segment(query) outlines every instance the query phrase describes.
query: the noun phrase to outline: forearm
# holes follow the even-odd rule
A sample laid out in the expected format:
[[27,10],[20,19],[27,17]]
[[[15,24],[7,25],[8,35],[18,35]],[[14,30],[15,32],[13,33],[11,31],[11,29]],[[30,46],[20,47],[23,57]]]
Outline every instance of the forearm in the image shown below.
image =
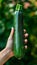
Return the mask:
[[0,65],[2,65],[9,59],[14,55],[10,49],[6,48],[0,52]]

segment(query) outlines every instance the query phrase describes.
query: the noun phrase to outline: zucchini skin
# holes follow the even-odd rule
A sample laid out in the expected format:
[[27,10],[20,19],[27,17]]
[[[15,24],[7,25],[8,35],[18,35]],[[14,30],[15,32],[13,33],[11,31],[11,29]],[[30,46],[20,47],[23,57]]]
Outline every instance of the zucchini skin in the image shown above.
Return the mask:
[[23,39],[23,16],[21,11],[15,11],[14,14],[14,30],[15,28],[14,37],[14,56],[19,59],[20,57],[21,59],[24,55],[24,46],[23,42],[24,44]]

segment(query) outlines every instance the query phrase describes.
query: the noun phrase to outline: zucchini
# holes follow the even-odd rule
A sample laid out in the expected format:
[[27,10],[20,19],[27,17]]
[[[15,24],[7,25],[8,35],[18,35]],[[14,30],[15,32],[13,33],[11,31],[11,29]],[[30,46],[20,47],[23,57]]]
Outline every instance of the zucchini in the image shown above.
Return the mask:
[[21,59],[24,55],[24,48],[23,35],[23,15],[21,11],[15,11],[14,14],[13,18],[14,16],[14,22],[13,23],[15,31],[14,34],[14,56],[19,59],[20,58]]

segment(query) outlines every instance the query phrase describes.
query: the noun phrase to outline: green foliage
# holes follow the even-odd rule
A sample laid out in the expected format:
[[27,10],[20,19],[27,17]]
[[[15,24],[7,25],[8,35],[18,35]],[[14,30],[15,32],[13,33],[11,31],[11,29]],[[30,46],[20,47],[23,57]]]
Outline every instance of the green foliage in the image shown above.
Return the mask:
[[[24,23],[24,26],[23,26],[27,31],[29,34],[29,38],[28,39],[29,41],[27,45],[28,45],[28,48],[29,49],[25,50],[25,54],[24,58],[19,61],[18,59],[14,58],[14,57],[9,60],[5,65],[16,65],[14,64],[18,65],[16,64],[21,65],[37,65],[37,7],[33,5],[33,3],[30,3],[31,6],[26,9],[27,8],[23,8],[24,21],[23,19]],[[15,10],[17,5],[16,4],[13,8],[13,5],[11,4],[12,3],[6,2],[6,0],[5,1],[3,0],[4,1],[0,0],[0,4],[1,2],[0,7],[0,50],[2,50],[6,45],[7,40],[11,30],[11,28],[13,25],[13,13]],[[22,6],[24,6],[22,3],[21,1]],[[36,3],[34,3],[34,4],[35,4]],[[18,5],[18,7],[19,7],[19,6]],[[13,61],[13,62],[12,63],[12,61]]]

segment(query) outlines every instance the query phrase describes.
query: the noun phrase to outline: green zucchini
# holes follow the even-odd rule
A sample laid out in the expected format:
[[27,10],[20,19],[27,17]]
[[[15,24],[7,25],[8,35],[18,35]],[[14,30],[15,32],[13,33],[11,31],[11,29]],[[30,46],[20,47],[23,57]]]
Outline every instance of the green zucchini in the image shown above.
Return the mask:
[[15,31],[14,34],[14,54],[16,58],[22,58],[24,55],[24,48],[23,35],[23,15],[21,11],[15,11],[14,14],[14,23],[13,21]]

